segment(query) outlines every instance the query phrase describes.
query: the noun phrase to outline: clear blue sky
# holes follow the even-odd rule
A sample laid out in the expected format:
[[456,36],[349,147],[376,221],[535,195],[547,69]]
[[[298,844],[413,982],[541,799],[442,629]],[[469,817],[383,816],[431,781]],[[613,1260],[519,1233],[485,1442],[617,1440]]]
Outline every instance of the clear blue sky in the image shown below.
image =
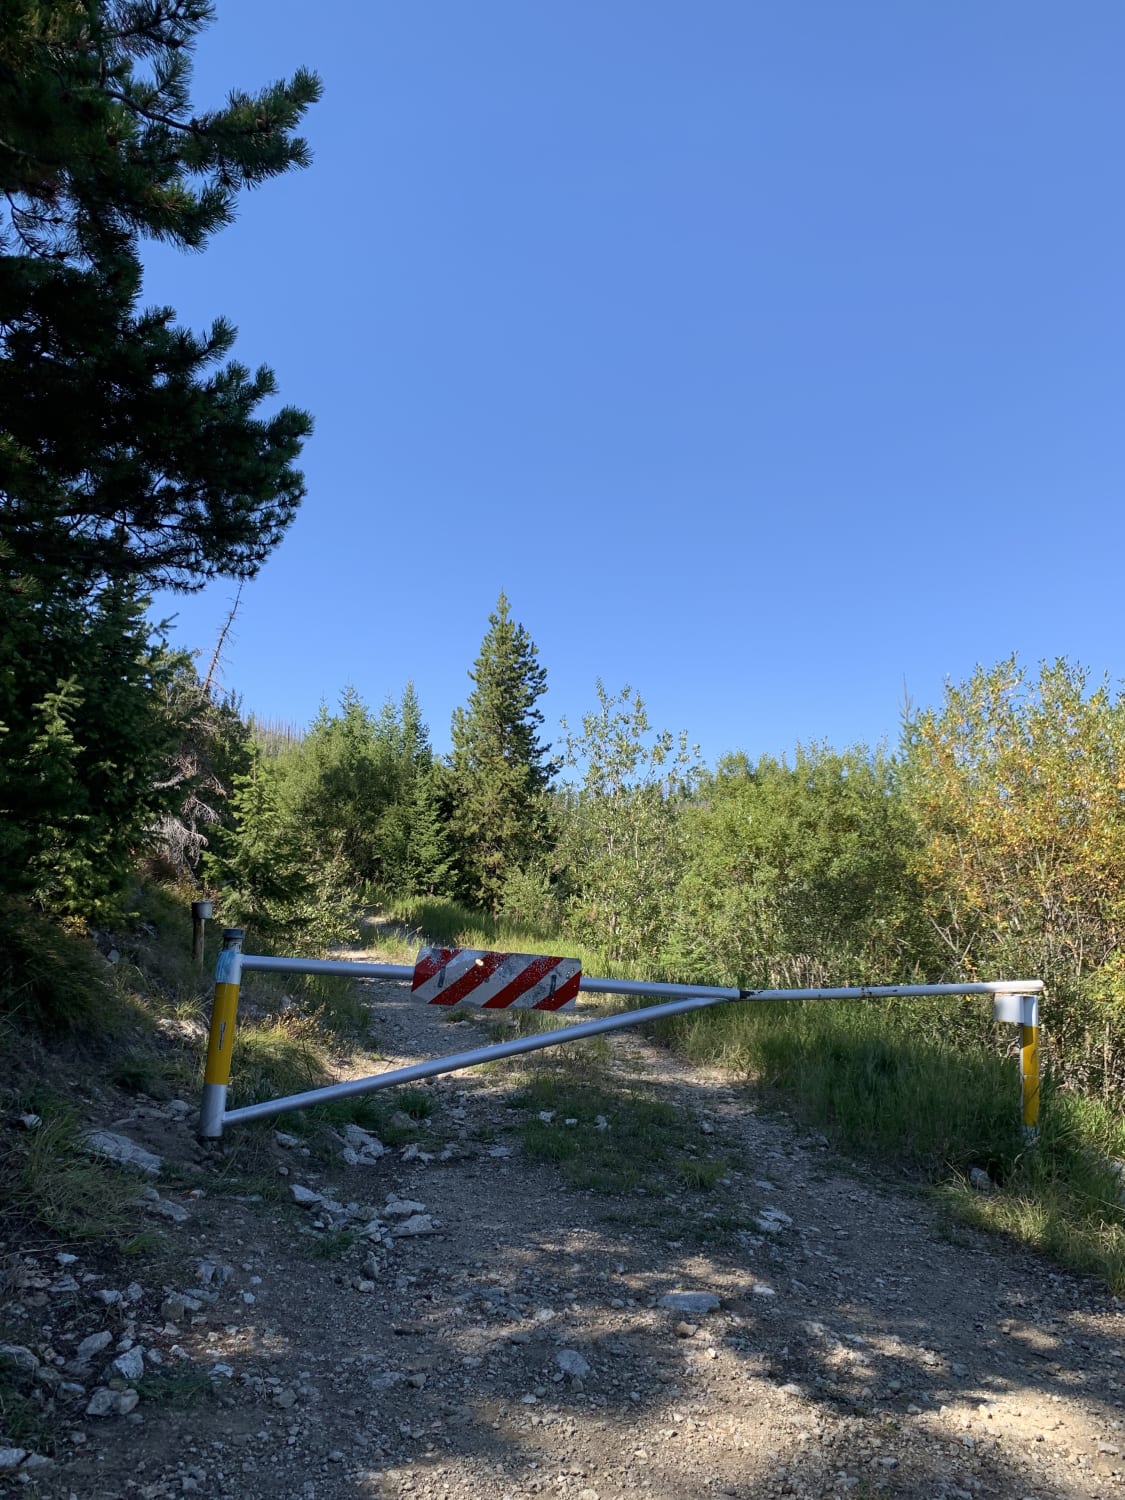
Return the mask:
[[[256,713],[304,722],[350,683],[374,706],[413,678],[439,751],[501,587],[536,642],[548,673],[547,724],[592,706],[595,679],[639,687],[658,726],[687,729],[705,755],[896,737],[904,682],[915,703],[937,702],[944,683],[1017,650],[1028,664],[1063,654],[1116,681],[1122,674],[1125,465],[1125,9],[1118,0],[884,3],[606,0],[437,0],[428,4],[223,0],[197,60],[197,104],[313,66],[326,92],[307,120],[315,165],[243,199],[238,221],[197,258],[153,250],[145,293],[196,327],[223,313],[240,327],[239,358],[275,367],[284,400],[311,408],[317,431],[305,454],[309,494],[294,528],[243,597],[225,680]],[[157,601],[157,613],[180,612],[173,638],[208,655],[234,586],[223,584],[195,598]]]

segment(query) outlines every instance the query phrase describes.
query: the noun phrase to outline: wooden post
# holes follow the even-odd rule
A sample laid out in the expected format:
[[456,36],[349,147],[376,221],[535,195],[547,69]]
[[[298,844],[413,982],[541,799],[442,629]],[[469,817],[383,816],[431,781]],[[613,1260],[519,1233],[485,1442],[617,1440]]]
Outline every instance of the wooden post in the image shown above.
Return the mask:
[[192,962],[195,968],[202,969],[204,956],[205,922],[212,916],[212,901],[203,900],[192,902],[193,939],[192,944]]

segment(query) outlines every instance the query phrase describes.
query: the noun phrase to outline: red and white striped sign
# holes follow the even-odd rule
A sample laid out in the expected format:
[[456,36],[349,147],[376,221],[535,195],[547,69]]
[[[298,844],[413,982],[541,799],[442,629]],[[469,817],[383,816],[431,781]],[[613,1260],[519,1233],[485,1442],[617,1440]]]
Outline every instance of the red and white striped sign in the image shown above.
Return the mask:
[[411,988],[417,998],[429,1004],[452,1006],[463,1003],[483,1008],[525,1008],[554,1011],[573,1008],[578,996],[582,963],[577,959],[447,948],[425,948],[418,954]]

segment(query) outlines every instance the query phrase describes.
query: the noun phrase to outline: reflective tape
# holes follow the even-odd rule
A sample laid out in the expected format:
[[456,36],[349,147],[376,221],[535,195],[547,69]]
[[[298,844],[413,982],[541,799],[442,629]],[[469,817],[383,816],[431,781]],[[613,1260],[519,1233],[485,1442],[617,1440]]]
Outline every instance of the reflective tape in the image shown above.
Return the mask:
[[425,1003],[446,1006],[465,1004],[492,1009],[523,1008],[554,1011],[572,1009],[577,999],[581,978],[581,961],[561,957],[446,948],[425,948],[419,953],[413,974],[412,991],[415,997]]

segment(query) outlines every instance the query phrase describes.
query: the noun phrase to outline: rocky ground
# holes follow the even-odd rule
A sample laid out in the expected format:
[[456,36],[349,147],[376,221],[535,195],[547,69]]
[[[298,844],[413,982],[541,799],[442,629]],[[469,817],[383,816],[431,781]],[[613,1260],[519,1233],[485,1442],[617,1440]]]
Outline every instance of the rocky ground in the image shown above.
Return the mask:
[[[614,1133],[637,1094],[673,1104],[685,1171],[616,1190],[609,1179],[595,1192],[568,1187],[560,1166],[528,1155],[528,1108],[510,1108],[520,1083],[512,1066],[450,1076],[427,1089],[423,1108],[396,1120],[397,1144],[382,1146],[364,1132],[304,1134],[287,1117],[219,1150],[194,1143],[194,1102],[146,1103],[106,1126],[163,1159],[159,1176],[146,1178],[148,1211],[163,1237],[130,1281],[77,1251],[37,1244],[10,1258],[0,1333],[8,1366],[45,1391],[59,1445],[52,1463],[15,1446],[2,1453],[0,1486],[48,1497],[226,1496],[313,1500],[392,1496],[449,1500],[542,1496],[608,1500],[639,1490],[655,1500],[708,1496],[1094,1497],[1116,1495],[1125,1483],[1123,1307],[1103,1291],[995,1241],[944,1229],[929,1201],[830,1154],[825,1142],[775,1115],[757,1114],[752,1090],[687,1068],[638,1036],[618,1034],[607,1053],[541,1064],[567,1080],[597,1078],[612,1102],[594,1119],[540,1111],[539,1146],[555,1131]],[[368,986],[381,1067],[458,1050],[477,1041],[393,985]]]

